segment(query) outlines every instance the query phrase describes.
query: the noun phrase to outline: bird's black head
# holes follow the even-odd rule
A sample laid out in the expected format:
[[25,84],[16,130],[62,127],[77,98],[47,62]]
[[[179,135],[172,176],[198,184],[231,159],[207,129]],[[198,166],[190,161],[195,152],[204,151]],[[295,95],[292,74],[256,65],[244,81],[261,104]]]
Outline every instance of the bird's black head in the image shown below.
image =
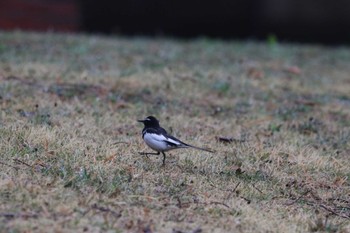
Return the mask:
[[138,120],[138,122],[140,122],[144,123],[145,127],[159,127],[159,122],[156,118],[152,116],[149,116],[147,117],[143,120]]

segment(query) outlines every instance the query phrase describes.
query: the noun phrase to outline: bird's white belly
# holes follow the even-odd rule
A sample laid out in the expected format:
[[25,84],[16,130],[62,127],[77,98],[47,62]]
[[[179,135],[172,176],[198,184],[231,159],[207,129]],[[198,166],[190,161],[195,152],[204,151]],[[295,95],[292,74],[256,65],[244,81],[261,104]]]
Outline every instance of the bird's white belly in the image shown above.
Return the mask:
[[166,138],[164,136],[155,134],[150,134],[146,133],[143,138],[146,144],[151,148],[156,151],[165,151],[170,150],[175,148],[171,147],[165,142],[164,141]]

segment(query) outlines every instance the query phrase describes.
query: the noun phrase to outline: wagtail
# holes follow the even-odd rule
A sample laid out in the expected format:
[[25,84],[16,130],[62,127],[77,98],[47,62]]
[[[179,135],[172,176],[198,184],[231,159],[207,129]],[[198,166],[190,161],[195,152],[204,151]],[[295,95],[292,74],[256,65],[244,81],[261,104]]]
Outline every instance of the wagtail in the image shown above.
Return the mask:
[[165,161],[166,157],[165,152],[170,150],[182,148],[192,148],[209,152],[214,152],[211,150],[194,146],[187,144],[172,136],[167,133],[165,129],[160,126],[159,122],[156,118],[152,116],[148,116],[143,120],[138,120],[138,122],[142,122],[144,125],[142,132],[142,137],[146,144],[152,149],[158,153],[153,153],[139,152],[140,154],[145,155],[159,155],[161,152],[163,155],[163,165],[165,165]]

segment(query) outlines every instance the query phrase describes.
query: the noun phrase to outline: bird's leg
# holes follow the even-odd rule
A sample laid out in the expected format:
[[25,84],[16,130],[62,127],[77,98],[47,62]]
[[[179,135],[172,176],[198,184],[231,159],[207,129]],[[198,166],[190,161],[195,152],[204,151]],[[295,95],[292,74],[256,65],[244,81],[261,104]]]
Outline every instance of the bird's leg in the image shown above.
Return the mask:
[[165,162],[166,156],[164,152],[162,152],[163,156],[163,166],[165,166]]
[[148,155],[159,155],[160,153],[161,152],[154,153],[140,152],[138,153],[141,155],[147,155],[145,156],[149,159]]

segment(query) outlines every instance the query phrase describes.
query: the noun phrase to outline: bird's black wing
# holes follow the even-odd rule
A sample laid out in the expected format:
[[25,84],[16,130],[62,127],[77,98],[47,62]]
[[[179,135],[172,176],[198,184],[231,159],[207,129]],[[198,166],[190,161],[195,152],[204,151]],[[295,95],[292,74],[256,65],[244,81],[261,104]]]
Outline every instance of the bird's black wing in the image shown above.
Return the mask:
[[167,133],[165,129],[160,127],[156,128],[144,128],[142,132],[142,134],[143,138],[146,133],[161,135],[165,135],[163,136],[167,137]]

